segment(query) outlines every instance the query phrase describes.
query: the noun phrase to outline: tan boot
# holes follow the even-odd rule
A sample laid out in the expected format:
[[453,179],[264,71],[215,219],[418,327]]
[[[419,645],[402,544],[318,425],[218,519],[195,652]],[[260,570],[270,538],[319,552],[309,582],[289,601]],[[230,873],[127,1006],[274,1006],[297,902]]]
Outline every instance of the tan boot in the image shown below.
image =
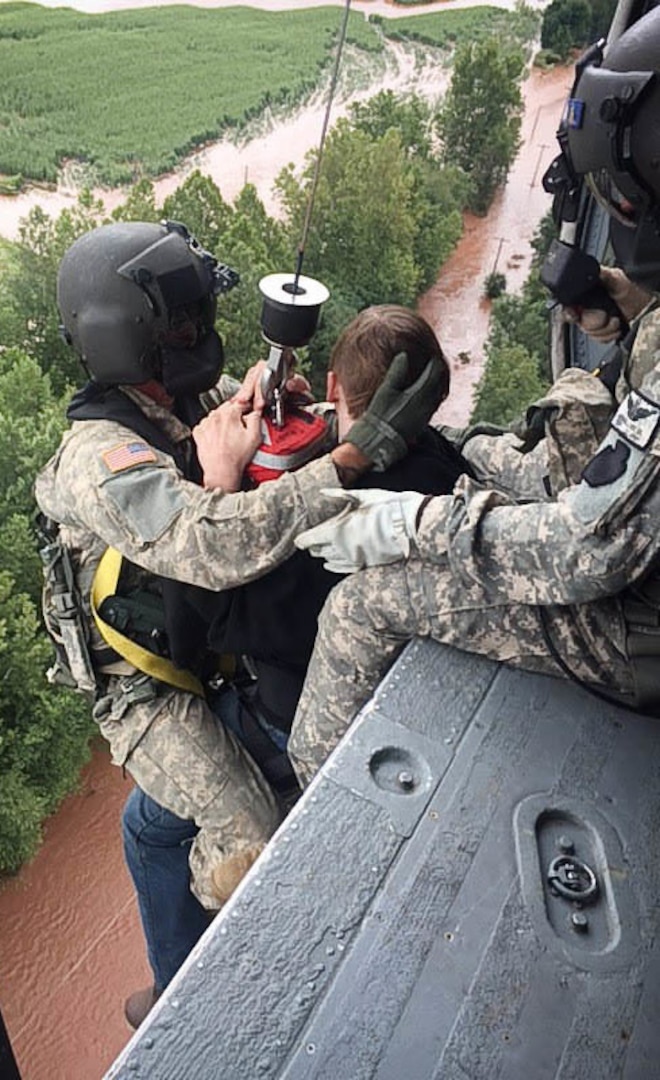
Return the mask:
[[228,855],[218,865],[214,867],[211,874],[213,893],[215,898],[220,906],[224,905],[263,850],[264,844],[259,844],[247,849]]
[[133,1030],[136,1030],[141,1024],[154,1006],[160,995],[156,990],[155,986],[152,986],[135,992],[126,999],[124,1006],[124,1012],[126,1020]]

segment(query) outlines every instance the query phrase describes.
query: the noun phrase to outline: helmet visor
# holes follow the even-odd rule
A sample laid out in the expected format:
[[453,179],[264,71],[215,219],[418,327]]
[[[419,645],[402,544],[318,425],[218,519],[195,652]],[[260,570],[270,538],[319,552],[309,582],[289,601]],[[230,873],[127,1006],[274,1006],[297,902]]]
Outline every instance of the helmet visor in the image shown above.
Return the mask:
[[169,348],[178,349],[193,349],[214,327],[217,305],[215,297],[207,296],[203,299],[175,307],[169,313],[169,325],[162,338],[162,345]]

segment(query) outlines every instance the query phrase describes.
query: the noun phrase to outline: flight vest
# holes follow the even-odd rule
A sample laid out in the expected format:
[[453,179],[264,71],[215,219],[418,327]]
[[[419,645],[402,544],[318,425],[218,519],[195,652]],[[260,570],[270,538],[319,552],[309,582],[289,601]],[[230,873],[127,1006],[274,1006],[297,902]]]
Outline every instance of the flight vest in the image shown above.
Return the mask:
[[[149,574],[149,583],[157,588],[125,588],[123,571],[130,566],[116,549],[108,548],[101,558],[91,589],[90,606],[97,628],[115,660],[121,658],[149,676],[176,688],[200,695],[205,693],[197,675],[174,659],[171,639],[180,634],[186,641],[185,659],[191,662],[205,651],[205,627],[202,623],[183,626],[177,610],[177,595],[168,579]],[[67,410],[68,420],[83,421],[104,419],[118,422],[146,440],[150,445],[171,456],[186,479],[200,484],[202,475],[192,439],[177,444],[130,399],[118,389],[90,382],[74,396]],[[185,401],[183,406],[185,421],[191,426],[203,416],[202,406],[195,402]]]

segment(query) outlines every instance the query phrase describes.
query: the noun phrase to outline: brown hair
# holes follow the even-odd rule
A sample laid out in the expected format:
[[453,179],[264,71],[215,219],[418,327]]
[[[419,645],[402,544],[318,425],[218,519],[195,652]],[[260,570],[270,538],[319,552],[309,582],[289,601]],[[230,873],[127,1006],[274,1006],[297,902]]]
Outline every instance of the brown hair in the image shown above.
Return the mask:
[[405,352],[408,358],[409,377],[408,385],[414,383],[431,358],[436,358],[444,371],[436,409],[448,395],[450,378],[449,368],[435,333],[425,319],[406,307],[389,304],[369,307],[360,312],[343,331],[332,349],[329,367],[335,373],[344,393],[350,415],[356,419],[365,410],[382,381],[393,359],[398,353]]

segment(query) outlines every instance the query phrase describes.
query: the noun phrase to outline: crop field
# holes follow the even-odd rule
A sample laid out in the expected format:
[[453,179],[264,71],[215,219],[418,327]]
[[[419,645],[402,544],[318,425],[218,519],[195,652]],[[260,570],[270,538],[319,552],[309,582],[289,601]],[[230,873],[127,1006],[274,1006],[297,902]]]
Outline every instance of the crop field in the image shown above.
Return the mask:
[[[48,9],[29,3],[0,4],[0,173],[14,186],[17,177],[55,183],[61,163],[71,160],[85,164],[90,182],[113,185],[170,172],[187,153],[262,114],[268,105],[292,109],[312,93],[332,64],[342,14],[335,6],[284,12],[264,12],[248,8],[203,9],[178,6],[85,15],[66,8]],[[396,27],[351,13],[347,41],[365,52],[382,52],[384,36],[405,37],[448,48],[457,41],[490,33],[510,35],[517,16],[489,7],[395,20]]]

